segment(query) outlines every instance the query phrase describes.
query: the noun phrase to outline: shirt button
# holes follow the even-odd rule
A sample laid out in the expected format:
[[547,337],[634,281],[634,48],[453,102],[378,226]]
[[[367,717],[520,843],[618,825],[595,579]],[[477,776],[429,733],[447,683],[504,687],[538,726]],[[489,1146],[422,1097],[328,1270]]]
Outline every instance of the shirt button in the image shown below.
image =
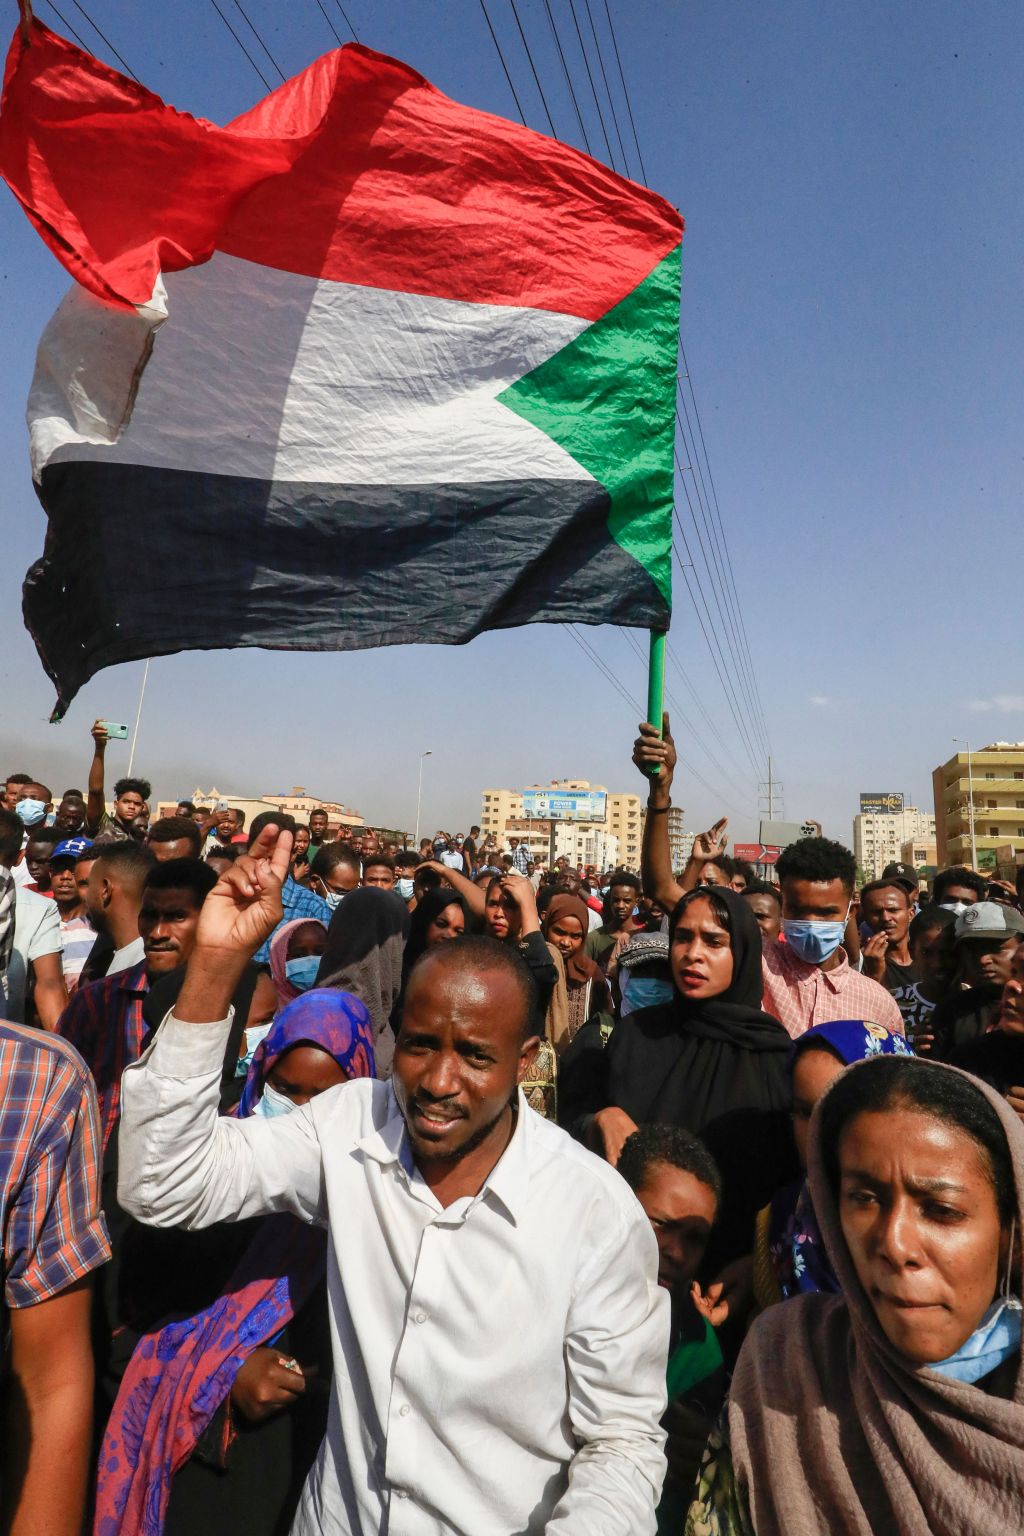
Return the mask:
[[414,1320],[416,1324],[423,1324],[426,1320],[426,1314],[422,1311],[415,1314]]
[[410,1406],[407,1404],[403,1404],[399,1410],[400,1416],[405,1417],[410,1413]]

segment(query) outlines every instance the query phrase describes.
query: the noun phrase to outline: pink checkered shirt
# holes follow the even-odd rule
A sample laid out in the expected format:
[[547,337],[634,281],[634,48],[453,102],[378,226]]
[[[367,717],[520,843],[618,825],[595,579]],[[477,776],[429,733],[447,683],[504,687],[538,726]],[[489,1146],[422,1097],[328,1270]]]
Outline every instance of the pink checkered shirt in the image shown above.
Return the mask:
[[888,991],[878,983],[852,968],[844,951],[840,964],[826,972],[799,959],[787,944],[770,943],[763,948],[763,1010],[779,1020],[793,1039],[797,1038],[813,1025],[847,1019],[865,1020],[879,1024],[900,1035],[904,1034],[904,1026],[898,1006]]

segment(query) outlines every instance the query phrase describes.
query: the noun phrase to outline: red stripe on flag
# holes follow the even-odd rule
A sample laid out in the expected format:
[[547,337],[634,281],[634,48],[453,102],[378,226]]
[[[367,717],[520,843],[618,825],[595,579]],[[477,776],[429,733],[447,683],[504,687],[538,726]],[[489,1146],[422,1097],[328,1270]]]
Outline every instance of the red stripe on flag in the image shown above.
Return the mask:
[[214,249],[297,274],[465,301],[547,309],[594,320],[631,291],[680,239],[683,220],[664,200],[567,145],[448,99],[408,66],[353,44],[322,57],[225,128],[189,117],[35,22],[28,47],[17,32],[8,57],[0,122],[0,169],[50,248],[82,284],[103,298],[144,304],[160,271],[175,271],[208,259]]

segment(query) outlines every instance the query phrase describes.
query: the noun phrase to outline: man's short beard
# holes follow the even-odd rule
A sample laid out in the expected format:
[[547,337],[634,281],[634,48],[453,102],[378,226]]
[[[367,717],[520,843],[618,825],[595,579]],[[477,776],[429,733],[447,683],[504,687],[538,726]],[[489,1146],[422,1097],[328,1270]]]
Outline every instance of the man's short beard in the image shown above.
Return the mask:
[[500,1121],[506,1111],[511,1105],[507,1103],[492,1120],[477,1130],[467,1141],[451,1151],[439,1150],[432,1150],[424,1154],[432,1161],[447,1162],[454,1163],[476,1150],[488,1137]]

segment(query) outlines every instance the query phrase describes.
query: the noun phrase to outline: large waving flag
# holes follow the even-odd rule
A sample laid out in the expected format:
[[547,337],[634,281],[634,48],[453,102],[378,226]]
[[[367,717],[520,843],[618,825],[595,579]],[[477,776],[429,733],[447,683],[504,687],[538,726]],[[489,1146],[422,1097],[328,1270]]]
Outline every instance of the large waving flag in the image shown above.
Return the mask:
[[45,549],[24,583],[25,617],[63,709],[83,683],[106,664],[187,649],[251,645],[304,649],[345,649],[408,642],[464,642],[484,630],[550,620],[665,628],[669,618],[674,422],[681,218],[664,200],[566,145],[448,99],[406,65],[356,45],[329,53],[225,128],[187,116],[34,22],[8,53],[0,121],[0,170],[45,242],[77,281],[43,333],[29,404],[32,470],[49,521]]

